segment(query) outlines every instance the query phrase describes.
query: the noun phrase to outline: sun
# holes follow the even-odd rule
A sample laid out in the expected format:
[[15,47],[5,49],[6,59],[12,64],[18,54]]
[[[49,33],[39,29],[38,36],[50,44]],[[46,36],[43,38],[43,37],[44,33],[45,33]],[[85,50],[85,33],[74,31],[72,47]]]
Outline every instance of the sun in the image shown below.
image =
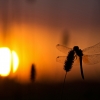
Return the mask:
[[0,76],[8,76],[9,75],[11,70],[11,65],[12,67],[13,74],[15,71],[16,73],[17,67],[18,69],[19,60],[16,52],[15,51],[11,51],[10,49],[6,47],[2,47],[1,49],[0,47]]
[[19,61],[18,57],[15,51],[12,51],[12,56],[13,60],[12,58],[13,68],[13,73],[16,71],[18,67]]

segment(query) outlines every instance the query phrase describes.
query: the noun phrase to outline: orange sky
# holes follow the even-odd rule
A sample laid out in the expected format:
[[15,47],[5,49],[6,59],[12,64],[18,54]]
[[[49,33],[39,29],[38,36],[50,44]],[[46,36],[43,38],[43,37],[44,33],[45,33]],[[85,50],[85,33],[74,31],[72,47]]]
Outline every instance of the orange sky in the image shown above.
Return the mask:
[[[7,29],[6,38],[3,34],[3,30],[2,26],[3,24],[3,20],[2,22],[0,30],[0,36],[2,36],[0,44],[1,46],[5,45],[12,49],[14,49],[17,53],[19,57],[20,62],[19,64],[19,68],[16,74],[18,80],[22,81],[20,80],[28,81],[30,76],[30,67],[33,62],[36,66],[36,80],[39,81],[48,81],[53,82],[57,81],[57,82],[62,80],[63,82],[64,75],[65,73],[63,69],[63,64],[56,62],[56,57],[60,55],[65,55],[56,49],[56,44],[61,43],[62,43],[61,38],[62,40],[62,33],[65,29],[69,31],[69,41],[67,45],[69,47],[74,47],[72,46],[77,45],[82,49],[89,46],[93,45],[99,42],[99,37],[100,35],[98,34],[100,31],[98,21],[95,16],[100,16],[96,13],[92,18],[91,16],[94,12],[94,11],[98,12],[99,8],[96,8],[96,10],[92,6],[94,2],[90,5],[88,1],[86,5],[85,4],[81,3],[80,1],[76,3],[71,5],[71,3],[69,0],[70,7],[64,8],[67,4],[68,5],[65,0],[65,4],[63,3],[62,2],[60,8],[56,3],[49,3],[45,1],[46,5],[44,5],[40,0],[38,1],[32,6],[23,2],[18,6],[21,8],[20,12],[16,7],[12,7],[16,10],[16,8],[19,12],[20,13],[15,13],[16,16],[10,24],[8,22],[7,25],[8,25],[6,29]],[[81,79],[80,71],[79,69],[79,65],[73,67],[72,71],[68,73],[67,78],[68,80]],[[93,67],[84,66],[84,68],[86,75],[85,77],[91,77],[91,75],[98,78],[95,74]],[[10,17],[7,21],[12,20],[13,11],[9,8],[10,13],[8,14]],[[80,3],[80,6],[77,6],[78,3]],[[20,23],[19,24],[17,18],[19,19]],[[84,5],[87,7],[84,9]],[[90,9],[94,9],[95,10],[93,11]],[[86,12],[86,8],[87,8],[87,11]],[[49,6],[47,6],[48,3]],[[81,10],[78,9],[81,8]]]

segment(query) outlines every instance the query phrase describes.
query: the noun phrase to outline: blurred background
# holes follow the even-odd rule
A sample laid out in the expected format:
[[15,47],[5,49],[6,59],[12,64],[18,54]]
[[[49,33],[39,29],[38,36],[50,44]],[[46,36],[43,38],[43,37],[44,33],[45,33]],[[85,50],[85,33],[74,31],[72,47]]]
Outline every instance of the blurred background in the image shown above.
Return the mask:
[[[7,57],[9,58],[7,59],[11,59],[9,66],[7,65],[5,69],[9,68],[8,69],[8,71],[1,73],[3,72],[0,73],[1,77],[5,77],[5,76],[10,79],[12,79],[20,83],[30,83],[30,79],[36,82],[43,83],[55,83],[53,84],[63,83],[65,72],[63,69],[63,64],[56,62],[56,57],[59,56],[66,56],[68,55],[64,54],[58,50],[57,51],[56,45],[58,44],[62,44],[67,46],[68,47],[73,48],[73,46],[77,45],[82,49],[94,45],[100,41],[100,1],[98,0],[44,0],[0,0],[0,48],[4,48],[4,47],[8,48],[11,55]],[[100,72],[100,67],[99,69],[100,64],[95,64],[97,65],[90,65],[92,66],[84,65],[83,68],[85,76],[85,80],[90,82],[92,81],[99,82]],[[72,69],[67,75],[66,80],[73,83],[75,81],[82,81],[80,73],[80,69],[79,65],[75,65]],[[5,64],[6,62],[5,58],[8,56],[5,56],[4,61]],[[2,59],[3,56],[2,55],[0,59]],[[0,71],[3,68],[1,67]],[[4,51],[4,55],[6,54]],[[5,73],[6,75],[2,74]]]

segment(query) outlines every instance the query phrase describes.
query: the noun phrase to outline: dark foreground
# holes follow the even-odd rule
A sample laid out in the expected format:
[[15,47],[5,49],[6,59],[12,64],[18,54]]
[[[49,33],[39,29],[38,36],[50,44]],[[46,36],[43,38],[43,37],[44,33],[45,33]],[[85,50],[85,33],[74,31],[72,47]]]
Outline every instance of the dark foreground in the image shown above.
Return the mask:
[[[45,83],[39,83],[23,84],[25,85],[17,83],[12,80],[6,79],[2,79],[4,80],[0,80],[0,100],[9,100],[7,99],[12,100],[61,100],[62,87],[62,83],[49,84]],[[65,83],[65,85],[63,93],[62,100],[100,100],[100,83],[98,82],[92,82],[88,81],[90,82],[82,81],[75,81],[73,82]]]

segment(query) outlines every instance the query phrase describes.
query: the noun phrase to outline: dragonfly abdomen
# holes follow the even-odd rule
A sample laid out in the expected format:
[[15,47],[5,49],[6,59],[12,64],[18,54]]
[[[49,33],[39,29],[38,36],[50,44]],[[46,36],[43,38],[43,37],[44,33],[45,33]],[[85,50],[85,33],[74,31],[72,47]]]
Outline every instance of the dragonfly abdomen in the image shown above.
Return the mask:
[[68,55],[65,61],[64,66],[64,70],[66,70],[66,72],[70,71],[74,62],[75,55],[74,57],[75,53],[74,50],[71,50]]

